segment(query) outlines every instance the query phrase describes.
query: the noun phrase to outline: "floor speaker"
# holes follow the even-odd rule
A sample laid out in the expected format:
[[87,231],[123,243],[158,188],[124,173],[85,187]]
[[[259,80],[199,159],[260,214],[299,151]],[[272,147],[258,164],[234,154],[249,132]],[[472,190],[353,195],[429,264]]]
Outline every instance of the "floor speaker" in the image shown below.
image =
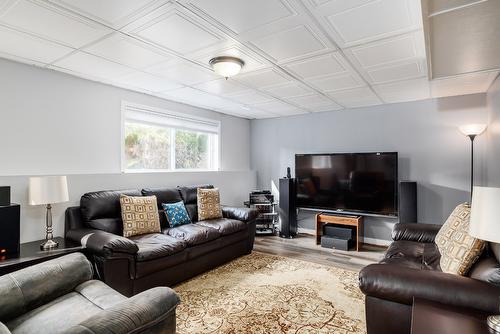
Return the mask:
[[418,223],[417,214],[417,183],[408,181],[401,181],[399,184],[399,203],[398,207],[399,213],[399,223]]
[[5,206],[0,206],[0,226],[1,230],[0,237],[0,259],[6,255],[15,254],[19,253],[20,235],[20,206],[17,204],[12,204]]
[[279,181],[279,201],[281,224],[279,236],[285,238],[292,238],[297,235],[297,225],[296,202],[295,179],[291,178],[281,178]]

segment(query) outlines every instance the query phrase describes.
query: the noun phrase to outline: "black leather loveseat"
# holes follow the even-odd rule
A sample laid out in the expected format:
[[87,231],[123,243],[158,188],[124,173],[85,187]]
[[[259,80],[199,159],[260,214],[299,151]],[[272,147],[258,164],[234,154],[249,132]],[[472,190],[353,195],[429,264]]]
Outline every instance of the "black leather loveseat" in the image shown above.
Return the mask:
[[471,269],[466,277],[442,272],[440,266],[440,254],[434,240],[441,226],[428,224],[409,224],[397,223],[392,234],[393,242],[387,250],[384,258],[380,263],[369,265],[361,270],[359,277],[360,288],[366,296],[365,301],[367,329],[368,334],[409,334],[411,330],[412,304],[415,297],[458,307],[470,308],[490,314],[498,314],[500,306],[500,249],[499,245],[490,244],[482,256]]
[[[187,187],[113,191],[99,191],[84,194],[81,198],[80,206],[68,208],[66,212],[65,232],[66,238],[85,245],[87,253],[93,262],[98,276],[107,284],[125,295],[130,296],[155,286],[171,286],[242,255],[251,253],[254,241],[256,211],[252,209],[223,207],[223,218],[201,221],[197,221],[197,187],[212,188],[210,185]],[[164,214],[160,212],[161,233],[146,234],[127,238],[121,236],[123,226],[121,218],[120,193],[132,196],[156,196],[160,211],[162,203],[171,203],[183,201],[193,223],[172,228],[168,224]]]

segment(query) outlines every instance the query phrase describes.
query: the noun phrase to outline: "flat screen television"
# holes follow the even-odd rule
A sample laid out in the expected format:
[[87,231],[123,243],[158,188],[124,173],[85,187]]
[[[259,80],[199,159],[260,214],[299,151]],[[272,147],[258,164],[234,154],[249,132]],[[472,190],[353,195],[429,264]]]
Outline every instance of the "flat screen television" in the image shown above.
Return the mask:
[[398,212],[398,152],[380,152],[376,153],[343,153],[321,154],[295,154],[295,170],[297,186],[297,207],[329,210],[343,212],[359,213],[389,216],[397,216]]

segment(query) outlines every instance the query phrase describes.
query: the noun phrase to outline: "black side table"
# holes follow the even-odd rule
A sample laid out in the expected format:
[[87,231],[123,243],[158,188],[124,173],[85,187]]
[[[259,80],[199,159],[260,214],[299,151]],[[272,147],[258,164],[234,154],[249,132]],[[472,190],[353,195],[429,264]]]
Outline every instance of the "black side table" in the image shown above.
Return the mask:
[[21,244],[19,254],[0,256],[0,276],[6,274],[31,266],[35,264],[59,257],[68,254],[81,251],[85,248],[80,245],[71,242],[59,237],[53,239],[59,243],[59,247],[55,249],[45,251],[40,249],[40,245],[44,240],[35,241]]

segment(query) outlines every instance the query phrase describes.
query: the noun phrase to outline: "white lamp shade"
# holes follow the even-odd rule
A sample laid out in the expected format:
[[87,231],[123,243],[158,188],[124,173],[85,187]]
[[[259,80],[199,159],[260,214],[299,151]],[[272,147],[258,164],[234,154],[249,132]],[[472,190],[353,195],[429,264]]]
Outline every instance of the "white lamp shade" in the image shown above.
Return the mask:
[[470,235],[479,239],[496,243],[500,242],[500,188],[484,187],[474,187],[472,199],[470,221],[470,230],[469,228]]
[[41,177],[30,177],[29,182],[29,205],[39,205],[52,204],[56,203],[65,202],[69,200],[68,189],[67,184],[67,180],[66,176],[45,176]]
[[212,65],[215,72],[220,75],[224,77],[229,77],[233,76],[237,74],[241,71],[242,66],[238,63],[228,61],[226,62],[221,62],[215,63]]
[[463,134],[467,136],[474,135],[479,135],[485,131],[487,127],[487,125],[485,124],[467,124],[459,127],[459,129]]

